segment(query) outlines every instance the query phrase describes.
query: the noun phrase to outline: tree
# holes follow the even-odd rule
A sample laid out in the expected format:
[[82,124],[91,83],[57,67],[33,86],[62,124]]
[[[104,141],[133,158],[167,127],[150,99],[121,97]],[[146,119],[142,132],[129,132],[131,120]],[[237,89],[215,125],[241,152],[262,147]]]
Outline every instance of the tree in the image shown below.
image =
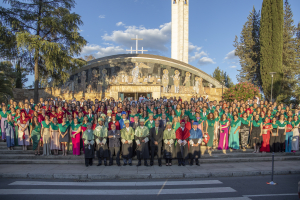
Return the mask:
[[220,68],[218,66],[214,71],[212,76],[216,79],[222,84],[223,84],[222,82],[224,81],[224,86],[228,88],[232,87],[234,85],[231,79],[227,73],[222,70],[218,69]]
[[297,32],[297,28],[294,24],[293,16],[291,8],[287,0],[286,0],[284,4],[284,15],[283,34],[282,69],[283,75],[281,84],[281,94],[277,97],[277,101],[281,101],[280,102],[288,100],[292,97],[296,97],[295,92],[298,81],[296,76],[300,74],[299,57],[297,55],[300,51],[299,45],[297,37],[295,37]]
[[84,55],[84,60],[89,61],[94,59],[96,58],[92,55],[86,55],[85,57]]
[[243,83],[239,83],[225,91],[223,95],[223,99],[230,102],[235,100],[235,99],[239,101],[242,100],[248,100],[248,98],[253,99],[254,96],[259,95],[259,88],[253,84],[248,82],[241,82]]
[[247,22],[244,25],[241,33],[240,40],[236,35],[234,43],[235,51],[235,55],[239,57],[240,61],[241,68],[237,76],[237,80],[240,82],[246,81],[250,82],[259,87],[261,87],[260,62],[260,39],[259,41],[260,34],[259,30],[260,26],[260,13],[256,11],[255,6],[247,18]]
[[270,100],[271,86],[271,79],[270,72],[277,72],[274,76],[273,93],[273,98],[278,96],[282,91],[281,85],[283,78],[282,60],[283,50],[283,0],[263,0],[261,16],[260,36],[261,52],[261,59],[260,71],[262,82],[262,89],[264,94],[266,98]]
[[27,79],[26,77],[28,74],[26,70],[25,68],[24,70],[24,68],[19,65],[21,65],[21,61],[18,61],[15,68],[16,72],[15,87],[16,88],[23,88],[24,84],[24,83],[28,81],[28,77]]
[[19,29],[16,34],[17,47],[27,52],[28,57],[28,61],[26,66],[29,70],[34,72],[35,77],[34,100],[37,104],[38,98],[38,86],[40,79],[39,77],[51,77],[57,82],[62,82],[67,80],[71,71],[86,64],[85,60],[74,58],[80,54],[81,50],[87,43],[85,39],[79,34],[79,25],[83,24],[78,14],[74,13],[70,13],[70,11],[75,5],[75,0],[6,0],[6,1],[11,7],[6,10],[6,23],[9,23],[11,27]]

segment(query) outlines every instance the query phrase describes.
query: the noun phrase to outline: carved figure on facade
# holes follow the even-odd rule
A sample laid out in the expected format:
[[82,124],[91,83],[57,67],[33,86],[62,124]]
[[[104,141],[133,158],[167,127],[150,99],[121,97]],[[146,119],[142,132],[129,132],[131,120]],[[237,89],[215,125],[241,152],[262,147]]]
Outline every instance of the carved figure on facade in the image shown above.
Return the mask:
[[191,87],[190,86],[190,76],[191,76],[190,72],[186,72],[186,75],[184,83],[183,83],[186,87],[187,88]]
[[92,69],[92,74],[91,85],[91,89],[95,94],[97,91],[97,87],[99,74],[98,74],[96,69],[94,69],[93,71]]
[[180,72],[177,70],[175,70],[175,75],[173,77],[174,85],[174,89],[175,91],[174,90],[175,93],[179,93],[180,79]]
[[166,93],[168,92],[169,76],[168,74],[169,74],[168,70],[166,69],[163,70],[162,82],[163,88],[163,92]]
[[136,61],[135,66],[132,71],[133,81],[134,85],[135,84],[139,83],[138,78],[139,80],[139,67],[137,62]]
[[199,89],[200,89],[199,85],[200,83],[199,82],[200,78],[199,77],[195,77],[194,91],[196,94],[199,94]]
[[86,90],[86,73],[87,72],[83,71],[81,73],[81,88],[84,93]]
[[78,80],[78,76],[75,76],[74,81],[74,91],[78,91],[79,89]]

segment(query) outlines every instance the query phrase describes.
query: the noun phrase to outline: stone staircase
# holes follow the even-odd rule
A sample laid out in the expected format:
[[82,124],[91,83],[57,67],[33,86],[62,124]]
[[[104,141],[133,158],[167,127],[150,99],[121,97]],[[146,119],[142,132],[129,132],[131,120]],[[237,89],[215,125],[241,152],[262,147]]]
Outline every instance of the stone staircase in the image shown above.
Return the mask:
[[[41,156],[43,155],[38,156],[34,155],[34,151],[32,150],[32,146],[29,146],[27,151],[23,151],[21,146],[14,147],[14,150],[7,150],[6,143],[1,141],[0,144],[0,164],[84,164],[84,155],[76,156],[72,154],[72,150],[68,152],[68,156],[62,156],[62,152],[59,150],[59,155]],[[263,161],[270,162],[272,159],[272,153],[260,153],[256,154],[252,153],[254,149],[238,150],[227,150],[225,151],[213,149],[211,152],[207,152],[206,147],[201,147],[202,153],[200,163],[218,163],[253,162],[259,162]],[[300,160],[300,151],[295,153],[275,153],[275,161],[292,160]],[[135,156],[133,159],[133,164],[137,164],[137,160]],[[177,164],[177,159],[173,159],[173,164]],[[155,158],[154,164],[157,164],[157,158]],[[162,164],[166,163],[163,159]],[[97,162],[96,158],[93,162]],[[42,154],[42,148],[40,148],[41,152]],[[114,164],[116,163],[114,157]]]

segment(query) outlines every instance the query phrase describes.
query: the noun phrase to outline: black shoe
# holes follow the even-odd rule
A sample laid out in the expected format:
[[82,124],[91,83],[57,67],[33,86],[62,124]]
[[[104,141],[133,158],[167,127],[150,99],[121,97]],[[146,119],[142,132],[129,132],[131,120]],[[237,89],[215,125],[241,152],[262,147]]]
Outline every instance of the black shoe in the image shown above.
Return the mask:
[[98,163],[97,167],[98,166],[101,166],[102,164],[103,163]]
[[87,167],[88,167],[88,165],[84,165]]
[[137,167],[142,165],[140,164],[142,163],[139,163],[138,162]]
[[144,165],[144,166],[148,167],[149,166],[146,162]]
[[107,166],[107,162],[104,162],[104,165]]
[[132,166],[132,163],[129,163],[129,166]]
[[119,164],[118,162],[117,166],[121,166],[120,162]]
[[197,166],[200,166],[200,163],[196,163]]
[[150,166],[153,166],[153,163],[150,163]]
[[159,164],[159,167],[162,167],[162,164]]
[[128,164],[124,163],[123,166],[126,166]]
[[109,162],[109,166],[112,166],[114,164],[110,163]]
[[94,164],[89,164],[91,166]]
[[185,161],[183,161],[182,164],[182,166],[185,166]]
[[178,166],[181,166],[181,162],[180,163],[179,161]]

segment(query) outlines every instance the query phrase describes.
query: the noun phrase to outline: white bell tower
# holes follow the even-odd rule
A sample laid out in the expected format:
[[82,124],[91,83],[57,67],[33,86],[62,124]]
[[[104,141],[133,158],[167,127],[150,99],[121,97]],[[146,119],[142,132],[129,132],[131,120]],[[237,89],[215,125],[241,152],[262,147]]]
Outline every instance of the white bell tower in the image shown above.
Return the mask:
[[175,59],[188,63],[188,58],[189,36],[189,0],[171,0],[172,8],[172,20],[171,22],[172,26],[171,39],[171,58]]

